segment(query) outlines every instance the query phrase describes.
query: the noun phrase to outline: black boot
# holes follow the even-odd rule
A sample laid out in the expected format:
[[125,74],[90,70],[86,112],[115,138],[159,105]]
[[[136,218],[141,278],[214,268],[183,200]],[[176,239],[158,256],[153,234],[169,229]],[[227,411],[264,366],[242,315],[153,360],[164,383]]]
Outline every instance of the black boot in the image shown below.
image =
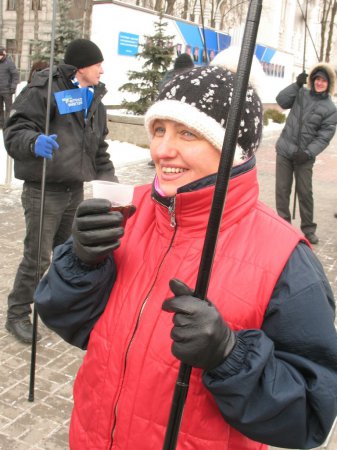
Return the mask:
[[315,233],[312,232],[310,233],[305,234],[305,236],[311,244],[317,244],[319,241],[319,239]]
[[[21,319],[9,320],[7,319],[5,327],[12,334],[21,342],[26,343],[32,343],[33,331],[33,327],[29,318],[30,317],[19,318]],[[41,336],[38,332],[36,336],[37,341],[41,339]]]

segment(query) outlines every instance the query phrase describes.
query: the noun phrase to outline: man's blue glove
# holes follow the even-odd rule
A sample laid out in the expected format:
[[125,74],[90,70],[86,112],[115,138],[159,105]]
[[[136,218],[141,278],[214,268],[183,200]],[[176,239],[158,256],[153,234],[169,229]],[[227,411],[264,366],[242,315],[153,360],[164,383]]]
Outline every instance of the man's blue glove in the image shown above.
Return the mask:
[[58,149],[60,147],[59,146],[56,140],[57,139],[57,135],[56,134],[48,136],[43,134],[40,134],[36,140],[34,148],[34,152],[36,156],[38,156],[49,159],[52,159],[53,154],[54,150]]

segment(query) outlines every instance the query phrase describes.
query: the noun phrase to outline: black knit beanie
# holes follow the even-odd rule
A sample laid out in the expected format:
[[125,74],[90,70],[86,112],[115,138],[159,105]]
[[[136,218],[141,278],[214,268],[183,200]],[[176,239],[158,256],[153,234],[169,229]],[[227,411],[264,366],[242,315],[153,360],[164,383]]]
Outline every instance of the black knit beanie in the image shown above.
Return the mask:
[[[156,102],[150,107],[145,116],[145,127],[150,137],[153,138],[153,122],[157,119],[164,119],[173,120],[184,124],[201,135],[221,152],[222,148],[228,114],[233,95],[234,73],[225,68],[214,66],[196,68],[175,77],[165,85],[160,92]],[[234,159],[244,159],[251,156],[257,148],[260,142],[262,131],[262,102],[252,87],[248,87],[239,130],[238,141],[239,148]]]
[[178,70],[188,68],[192,68],[194,67],[194,63],[190,55],[186,53],[181,53],[176,59],[174,63],[174,70]]
[[104,59],[101,51],[97,45],[91,41],[86,39],[77,39],[71,42],[70,42],[66,49],[64,60],[65,63],[74,66],[78,69],[86,67],[102,62]]

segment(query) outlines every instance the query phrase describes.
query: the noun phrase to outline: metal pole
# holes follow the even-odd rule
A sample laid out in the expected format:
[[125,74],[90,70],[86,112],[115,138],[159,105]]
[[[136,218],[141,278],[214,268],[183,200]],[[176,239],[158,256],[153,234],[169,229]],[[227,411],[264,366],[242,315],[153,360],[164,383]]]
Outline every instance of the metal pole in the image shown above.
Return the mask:
[[[49,74],[47,96],[46,116],[45,129],[45,134],[49,135],[50,116],[51,98],[52,80],[55,42],[56,12],[57,4],[57,0],[53,0],[52,24],[51,39],[51,46],[49,68]],[[41,194],[40,215],[40,219],[38,241],[37,263],[36,268],[36,286],[41,278],[41,247],[43,235],[43,223],[44,215],[45,193],[46,171],[46,166],[47,162],[45,157],[43,163],[41,183]],[[36,361],[37,328],[38,320],[37,309],[34,304],[33,309],[33,331],[31,353],[30,380],[28,401],[33,402],[34,400],[35,371]]]
[[203,41],[205,56],[205,61],[208,65],[209,59],[207,52],[207,46],[205,33],[204,20],[204,14],[203,9],[202,0],[200,0],[201,17],[202,21],[202,31]]
[[[240,124],[242,110],[245,100],[250,72],[262,7],[262,0],[251,0],[248,12],[237,72],[235,78],[235,84],[232,102],[229,112],[224,140],[220,159],[218,172],[206,234],[194,295],[201,299],[205,299],[210,278],[217,239],[227,192]],[[192,368],[182,363],[180,367],[173,396],[170,414],[164,442],[163,450],[175,450],[184,407],[188,391],[190,375]]]
[[[306,0],[306,6],[304,18],[305,23],[304,44],[303,58],[302,67],[302,71],[305,72],[306,47],[307,25],[308,0]],[[296,168],[294,172],[295,182],[294,197],[293,202],[293,206],[292,219],[294,220],[296,216],[297,191],[296,170]],[[299,126],[298,141],[298,145],[300,144],[301,138],[302,117],[303,115],[303,92],[302,94],[300,104],[300,111]]]

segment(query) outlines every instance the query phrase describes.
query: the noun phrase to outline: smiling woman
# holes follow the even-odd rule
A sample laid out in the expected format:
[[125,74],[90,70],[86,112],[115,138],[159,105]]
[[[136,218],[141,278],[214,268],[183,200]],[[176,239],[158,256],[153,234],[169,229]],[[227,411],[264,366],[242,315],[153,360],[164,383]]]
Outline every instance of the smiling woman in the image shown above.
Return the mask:
[[223,140],[234,84],[234,73],[222,67],[196,68],[177,76],[167,83],[145,116],[145,126],[150,138],[151,155],[157,168],[153,184],[136,187],[133,200],[136,211],[123,228],[121,213],[111,211],[111,203],[103,199],[89,199],[80,204],[74,220],[72,238],[55,250],[52,264],[36,290],[36,305],[43,321],[70,343],[88,349],[75,383],[73,411],[70,430],[70,449],[75,450],[118,448],[124,449],[155,450],[162,448],[180,362],[193,368],[177,448],[181,450],[267,450],[267,445],[289,448],[313,448],[321,444],[329,432],[337,412],[337,338],[334,323],[334,305],[333,294],[322,268],[301,233],[259,201],[254,152],[260,143],[262,127],[262,107],[260,99],[252,87],[248,88],[239,131],[238,143],[220,226],[208,290],[208,300],[202,301],[195,296],[194,292],[217,176],[217,171]]
[[180,123],[169,120],[155,120],[152,125],[153,131],[153,136],[150,146],[151,156],[155,164],[158,183],[161,190],[166,196],[174,196],[177,192],[178,188],[209,175],[216,173],[219,164],[220,156],[219,151],[202,136],[185,125]]

